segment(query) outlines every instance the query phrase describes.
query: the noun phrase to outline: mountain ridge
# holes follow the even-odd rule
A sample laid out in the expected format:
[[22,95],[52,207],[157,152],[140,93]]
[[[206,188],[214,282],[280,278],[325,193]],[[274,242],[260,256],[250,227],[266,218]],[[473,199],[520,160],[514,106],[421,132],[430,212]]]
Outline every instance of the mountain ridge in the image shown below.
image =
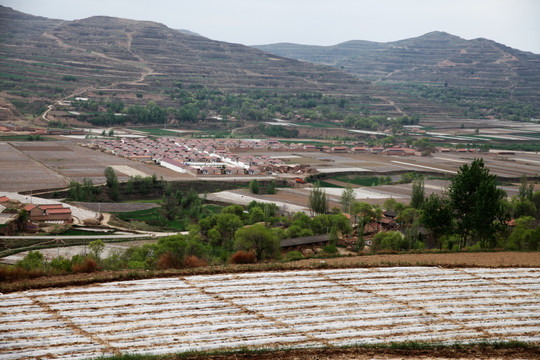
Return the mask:
[[[200,88],[239,93],[250,91],[290,94],[307,93],[353,98],[366,113],[402,116],[405,110],[407,114],[461,114],[465,116],[507,116],[511,113],[520,119],[539,115],[540,91],[540,55],[520,52],[488,40],[466,40],[444,32],[431,32],[420,37],[388,43],[352,41],[329,47],[302,45],[303,56],[218,41],[182,32],[153,21],[141,21],[105,16],[98,16],[71,21],[49,19],[25,14],[0,5],[0,65],[2,69],[0,80],[0,96],[7,97],[19,104],[32,103],[29,107],[38,113],[51,101],[83,94],[95,97],[122,97],[126,102],[144,104],[150,99],[166,106],[176,106],[174,93],[183,88],[195,92]],[[298,51],[298,45],[289,44],[284,47],[290,52]]]
[[0,6],[0,18],[6,26],[0,27],[0,64],[3,74],[0,78],[0,90],[3,96],[15,97],[15,102],[24,102],[32,96],[38,109],[52,100],[82,93],[109,94],[131,93],[129,102],[143,102],[134,96],[148,93],[148,98],[173,106],[166,92],[179,86],[186,88],[208,87],[226,91],[241,92],[258,90],[282,93],[293,92],[316,92],[349,96],[353,95],[372,94],[370,82],[362,80],[336,69],[273,55],[245,45],[221,42],[175,30],[157,22],[132,20],[106,16],[97,16],[72,21],[54,20],[23,14],[12,9]]
[[[434,31],[415,38],[383,43],[360,40],[353,40],[330,46],[316,46],[285,43],[255,46],[260,49],[277,55],[338,68],[365,80],[369,80],[380,85],[387,85],[391,88],[405,90],[410,93],[418,93],[421,86],[421,97],[435,89],[440,94],[440,87],[451,88],[460,94],[450,94],[457,100],[471,93],[485,104],[481,105],[488,111],[497,105],[494,101],[512,101],[535,109],[527,112],[525,116],[538,115],[540,98],[540,55],[515,49],[491,40],[480,38],[468,40],[440,31]],[[497,96],[490,96],[494,91]],[[446,99],[448,94],[442,94]]]

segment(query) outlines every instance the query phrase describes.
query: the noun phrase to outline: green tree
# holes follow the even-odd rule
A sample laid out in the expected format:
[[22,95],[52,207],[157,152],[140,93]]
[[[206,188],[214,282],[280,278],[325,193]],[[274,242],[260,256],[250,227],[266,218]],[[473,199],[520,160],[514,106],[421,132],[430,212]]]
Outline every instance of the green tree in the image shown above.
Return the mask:
[[83,184],[81,184],[76,181],[71,181],[69,187],[69,199],[75,201],[85,201],[89,202],[94,200],[94,194],[100,190],[97,188],[95,188],[91,179],[83,178]]
[[329,236],[329,242],[334,245],[337,244],[338,239],[339,241],[338,230],[336,226],[332,226],[330,229]]
[[431,142],[429,138],[425,137],[413,143],[413,146],[418,149],[422,152],[425,153],[432,153],[435,147]]
[[249,220],[251,224],[253,224],[259,222],[265,221],[265,215],[263,209],[259,207],[255,207],[251,209],[249,213]]
[[410,207],[408,207],[400,211],[396,219],[402,226],[407,227],[412,225],[418,218],[418,210],[414,208]]
[[109,189],[109,193],[113,201],[117,201],[119,198],[119,184],[118,179],[112,167],[106,167],[104,171],[104,175],[106,179],[106,184]]
[[222,236],[220,232],[215,227],[208,230],[207,235],[210,245],[214,247],[219,246],[221,245],[222,241]]
[[17,262],[17,266],[29,271],[32,270],[44,269],[45,265],[45,261],[43,256],[41,252],[37,251],[29,251],[29,253],[21,260]]
[[425,197],[424,186],[424,180],[422,179],[417,179],[412,182],[411,205],[413,208],[418,209],[421,207]]
[[405,240],[401,233],[397,231],[390,231],[388,232],[381,232],[375,235],[372,240],[372,244],[371,251],[376,252],[380,250],[391,250],[395,251],[406,250],[407,245]]
[[163,217],[164,217],[169,220],[175,220],[178,215],[179,215],[181,211],[181,207],[180,207],[176,196],[170,195],[164,195],[160,211]]
[[449,200],[445,197],[440,196],[434,193],[432,193],[424,202],[422,206],[420,220],[423,225],[432,231],[435,238],[438,242],[440,250],[444,242],[440,241],[442,236],[450,233],[452,226],[452,210],[450,207]]
[[540,245],[540,226],[537,227],[535,231],[534,227],[536,223],[534,217],[527,216],[516,219],[516,225],[509,237],[505,247],[509,250],[516,250],[520,251],[523,250],[534,251],[538,250],[538,246]]
[[364,229],[366,224],[370,221],[374,214],[373,208],[370,204],[363,202],[354,202],[351,208],[351,212],[352,218],[354,223],[358,223],[357,228],[357,233],[358,241],[357,246],[359,250],[363,249],[365,245],[364,234]]
[[527,216],[536,217],[537,209],[534,203],[526,198],[513,196],[510,203],[513,217],[516,218]]
[[233,240],[235,231],[244,225],[241,218],[236,215],[232,214],[219,214],[217,217],[216,227],[218,231],[222,234],[221,244],[219,245],[228,247],[233,244],[224,244],[223,241],[226,235],[227,235],[226,239],[230,242]]
[[99,261],[102,253],[105,247],[104,241],[100,240],[96,240],[89,243],[88,246],[91,256],[97,261]]
[[352,205],[355,200],[355,194],[351,184],[349,183],[348,183],[345,189],[342,191],[341,198],[340,202],[342,206],[342,211],[346,213],[350,213],[350,209]]
[[110,137],[114,136],[114,130],[112,129],[108,132],[108,136]]
[[328,203],[326,191],[320,186],[320,182],[317,181],[310,192],[308,197],[308,201],[309,207],[311,212],[317,214],[323,214],[327,213],[328,209]]
[[458,230],[461,238],[460,248],[480,241],[482,246],[488,244],[493,245],[494,236],[496,231],[504,228],[508,216],[503,205],[504,193],[501,189],[497,188],[496,181],[496,176],[489,174],[489,169],[485,168],[482,159],[474,159],[470,166],[467,163],[460,167],[458,173],[451,181],[449,192],[450,205],[453,211],[454,216],[457,221]]
[[272,180],[269,184],[267,189],[267,193],[270,194],[275,194],[277,193],[275,180]]
[[272,231],[261,224],[256,224],[251,226],[238,229],[235,234],[235,248],[238,250],[242,250],[247,251],[254,250],[257,258],[257,260],[272,258],[276,257],[279,253],[280,247],[280,241],[276,238],[274,238]]
[[383,206],[386,210],[390,210],[396,212],[398,212],[404,209],[405,206],[393,198],[389,198],[384,201]]
[[523,199],[532,200],[533,196],[534,185],[532,184],[527,185],[527,178],[525,174],[523,174],[520,181],[519,194],[520,199]]
[[250,189],[253,194],[258,194],[259,192],[259,182],[255,179],[254,178],[249,184]]
[[[531,200],[534,204],[538,212],[540,212],[540,191],[537,191],[533,193]],[[540,215],[539,213],[538,215]]]

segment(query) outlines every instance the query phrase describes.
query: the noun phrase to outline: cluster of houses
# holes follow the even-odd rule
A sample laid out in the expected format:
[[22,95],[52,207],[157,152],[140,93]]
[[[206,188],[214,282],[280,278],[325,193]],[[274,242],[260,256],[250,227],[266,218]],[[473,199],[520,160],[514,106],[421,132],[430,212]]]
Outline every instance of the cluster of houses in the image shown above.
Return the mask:
[[123,138],[119,140],[93,140],[88,146],[115,155],[137,161],[157,163],[176,172],[194,175],[254,175],[271,172],[300,174],[309,173],[312,169],[303,165],[287,164],[281,159],[267,155],[252,155],[249,151],[283,150],[289,146],[273,140],[258,140],[254,141],[222,139],[186,139],[161,137],[157,140],[146,138]]
[[[311,144],[294,143],[288,144],[275,140],[201,139],[188,139],[163,137],[156,140],[148,138],[94,139],[91,143],[80,144],[114,155],[141,162],[156,163],[177,172],[193,175],[253,175],[271,173],[305,174],[313,172],[313,168],[303,165],[287,164],[277,156],[250,154],[254,152],[282,152],[286,151],[305,152],[350,153],[359,154],[363,153],[400,156],[418,156],[422,154],[417,150],[404,147],[369,147],[353,145],[345,146],[323,146]],[[440,148],[441,152],[451,151],[447,148]]]
[[59,224],[67,224],[72,222],[72,212],[69,207],[65,207],[61,204],[23,204],[17,200],[11,199],[6,196],[0,196],[0,210],[1,218],[5,219],[4,223],[9,221],[22,209],[27,210],[29,217],[27,219],[37,227],[40,223]]
[[[402,230],[398,222],[396,221],[397,213],[390,210],[386,210],[381,214],[380,218],[373,217],[370,221],[365,224],[362,234],[367,246],[371,246],[373,236],[382,231]],[[288,251],[292,250],[303,251],[307,249],[314,249],[322,247],[328,244],[330,240],[328,234],[318,235],[303,237],[286,239],[281,241],[281,249]],[[353,233],[350,235],[344,235],[339,238],[337,244],[343,246],[353,248],[357,242],[359,233],[362,229],[357,223],[353,228]],[[425,233],[425,229],[421,228],[424,235]],[[346,213],[345,215],[349,217]]]

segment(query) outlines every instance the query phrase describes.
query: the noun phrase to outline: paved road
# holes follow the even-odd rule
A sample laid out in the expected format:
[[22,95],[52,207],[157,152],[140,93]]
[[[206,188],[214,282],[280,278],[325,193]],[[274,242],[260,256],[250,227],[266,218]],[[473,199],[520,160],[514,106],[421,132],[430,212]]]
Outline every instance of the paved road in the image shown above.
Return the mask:
[[112,239],[123,239],[140,238],[157,237],[161,237],[175,235],[178,233],[173,233],[155,232],[157,233],[135,234],[128,234],[106,235],[107,234],[99,235],[59,235],[55,236],[51,235],[40,235],[18,236],[0,236],[0,240],[3,239],[41,239],[45,240],[49,239],[75,240]]

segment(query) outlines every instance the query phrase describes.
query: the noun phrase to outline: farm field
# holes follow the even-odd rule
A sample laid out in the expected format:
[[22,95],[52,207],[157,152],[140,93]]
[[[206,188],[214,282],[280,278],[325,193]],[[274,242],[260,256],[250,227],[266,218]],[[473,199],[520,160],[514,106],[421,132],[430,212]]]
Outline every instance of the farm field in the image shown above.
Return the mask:
[[82,181],[85,177],[91,179],[94,184],[105,183],[104,170],[107,166],[118,167],[120,181],[127,181],[132,174],[151,176],[155,173],[158,178],[162,176],[166,179],[179,179],[181,175],[159,166],[153,166],[80,147],[72,140],[65,141],[52,141],[44,143],[36,142],[12,142],[8,143],[0,142],[0,149],[2,153],[0,160],[0,191],[25,191],[43,189],[57,188],[68,186],[71,180]]
[[[279,188],[277,193],[272,195],[264,194],[254,194],[248,189],[238,189],[207,194],[207,200],[244,205],[248,205],[251,201],[266,202],[270,202],[275,204],[284,211],[309,213],[309,202],[308,198],[312,187]],[[360,187],[354,189],[355,200],[374,204],[382,204],[386,199],[391,198],[403,203],[409,203],[412,185],[408,184],[385,185],[374,187]],[[448,186],[450,182],[445,180],[425,180],[425,193],[427,197],[432,193],[442,193]],[[340,207],[340,200],[343,188],[325,187],[324,182],[322,187],[326,192],[329,203],[329,208]],[[504,187],[505,191],[511,196],[517,192],[516,187]],[[344,188],[346,183],[342,183]]]
[[195,350],[247,348],[301,348],[333,346],[352,344],[379,344],[408,341],[451,344],[484,341],[505,341],[516,340],[540,344],[540,273],[537,268],[488,268],[388,267],[354,269],[308,270],[188,276],[96,284],[89,286],[27,291],[5,294],[0,297],[0,328],[4,335],[0,353],[1,359],[19,359],[33,357],[64,358],[89,358],[118,353],[163,354]]
[[[2,153],[0,160],[0,191],[24,191],[66,187],[71,180],[82,181],[83,178],[89,178],[96,184],[105,183],[103,172],[108,165],[118,170],[119,181],[127,181],[130,176],[141,175],[162,177],[168,181],[182,181],[205,180],[236,181],[244,180],[249,181],[250,177],[242,176],[202,176],[196,177],[178,173],[160,166],[146,164],[78,146],[76,141],[71,139],[62,141],[34,142],[0,142],[0,149]],[[278,158],[282,158],[291,163],[308,164],[316,168],[319,172],[328,174],[357,172],[372,176],[410,171],[436,174],[449,177],[456,173],[461,165],[472,162],[475,157],[482,157],[490,172],[504,178],[518,179],[523,173],[529,176],[537,176],[540,163],[540,154],[517,152],[513,155],[500,156],[494,153],[436,153],[426,157],[413,156],[409,157],[366,154],[337,154],[317,152],[252,152],[257,155],[268,155]],[[271,176],[260,174],[258,178],[271,180]]]
[[9,144],[5,142],[0,142],[0,175],[0,191],[21,191],[45,188],[57,188],[67,186],[68,182],[63,178],[41,164],[38,163],[22,152],[14,148]]

